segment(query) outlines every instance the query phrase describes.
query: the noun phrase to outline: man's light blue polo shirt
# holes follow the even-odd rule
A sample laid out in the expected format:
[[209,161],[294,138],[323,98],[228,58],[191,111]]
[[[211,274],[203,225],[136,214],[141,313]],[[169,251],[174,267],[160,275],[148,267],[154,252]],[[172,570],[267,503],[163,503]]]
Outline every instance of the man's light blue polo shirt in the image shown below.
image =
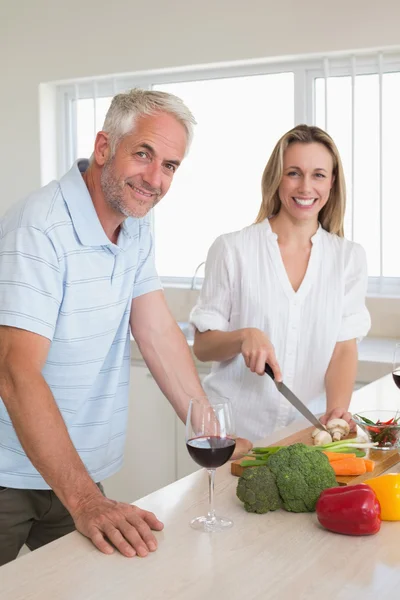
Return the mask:
[[[161,288],[154,264],[149,218],[137,219],[129,218],[123,223],[117,244],[111,243],[104,232],[81,174],[88,167],[88,161],[80,161],[58,182],[52,182],[10,210],[0,221],[0,324],[28,330],[51,340],[50,351],[42,373],[52,392],[66,424],[73,443],[93,479],[97,482],[115,473],[122,464],[127,419],[130,360],[129,318],[132,298]],[[50,489],[46,483],[27,458],[19,442],[4,405],[0,398],[0,486],[29,489]]]

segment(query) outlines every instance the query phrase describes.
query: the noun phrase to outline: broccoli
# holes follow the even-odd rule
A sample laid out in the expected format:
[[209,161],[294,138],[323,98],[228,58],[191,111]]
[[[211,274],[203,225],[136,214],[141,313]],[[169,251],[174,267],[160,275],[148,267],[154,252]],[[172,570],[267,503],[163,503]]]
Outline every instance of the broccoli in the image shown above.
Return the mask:
[[281,503],[279,494],[274,475],[267,466],[247,467],[238,482],[237,489],[237,496],[244,504],[245,511],[261,514],[276,510],[281,507]]
[[297,443],[283,448],[271,455],[267,461],[267,465],[274,475],[279,492],[283,502],[283,506],[287,511],[296,512],[313,512],[320,494],[324,489],[338,486],[335,474],[327,458],[324,454],[301,443]]

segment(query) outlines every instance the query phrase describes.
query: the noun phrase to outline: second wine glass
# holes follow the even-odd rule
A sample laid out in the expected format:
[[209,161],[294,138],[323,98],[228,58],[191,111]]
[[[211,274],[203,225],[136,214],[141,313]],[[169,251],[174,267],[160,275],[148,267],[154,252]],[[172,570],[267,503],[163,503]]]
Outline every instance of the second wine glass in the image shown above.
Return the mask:
[[220,531],[230,527],[234,524],[230,518],[216,516],[214,506],[214,482],[216,468],[227,462],[233,454],[235,447],[235,431],[231,404],[228,399],[219,397],[203,397],[192,399],[189,406],[186,427],[186,443],[189,454],[196,463],[207,469],[209,477],[209,514],[195,518],[190,522],[193,528],[205,531]]
[[397,387],[400,388],[400,343],[396,343],[393,356],[393,364],[392,373],[393,379]]

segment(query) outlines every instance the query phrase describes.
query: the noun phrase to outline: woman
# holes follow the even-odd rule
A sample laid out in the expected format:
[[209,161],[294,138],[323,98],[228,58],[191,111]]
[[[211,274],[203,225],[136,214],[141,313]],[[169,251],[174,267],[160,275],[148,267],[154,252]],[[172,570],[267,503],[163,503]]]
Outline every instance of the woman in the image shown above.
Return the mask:
[[370,319],[365,303],[367,272],[365,253],[361,246],[343,238],[343,223],[345,208],[345,185],[342,164],[336,147],[330,136],[319,128],[299,125],[284,135],[274,149],[262,176],[262,203],[255,224],[240,231],[220,236],[209,249],[204,283],[197,303],[190,316],[196,329],[194,351],[201,361],[215,361],[210,374],[204,381],[204,390],[231,398],[236,414],[238,435],[255,441],[298,418],[299,414],[280,394],[270,378],[263,375],[266,361],[270,364],[277,380],[282,380],[316,413],[324,413],[320,420],[325,423],[332,418],[342,418],[351,423],[349,407],[357,369],[357,340],[369,331]]

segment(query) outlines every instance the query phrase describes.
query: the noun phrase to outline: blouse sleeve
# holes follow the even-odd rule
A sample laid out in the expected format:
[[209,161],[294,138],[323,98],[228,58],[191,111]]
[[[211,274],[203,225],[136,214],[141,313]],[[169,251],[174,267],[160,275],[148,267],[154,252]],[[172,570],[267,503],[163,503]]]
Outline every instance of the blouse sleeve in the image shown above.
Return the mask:
[[205,276],[202,288],[196,305],[191,312],[190,317],[190,322],[201,332],[209,330],[216,330],[227,331],[229,327],[232,301],[231,297],[233,274],[233,268],[230,254],[228,246],[223,236],[219,236],[215,241],[210,248],[208,254],[205,267]]
[[341,325],[337,341],[344,341],[352,339],[359,341],[367,334],[370,328],[371,324],[370,316],[365,304],[365,300],[368,280],[366,256],[363,248],[358,244],[353,244],[352,250],[348,264],[345,270],[345,292]]

